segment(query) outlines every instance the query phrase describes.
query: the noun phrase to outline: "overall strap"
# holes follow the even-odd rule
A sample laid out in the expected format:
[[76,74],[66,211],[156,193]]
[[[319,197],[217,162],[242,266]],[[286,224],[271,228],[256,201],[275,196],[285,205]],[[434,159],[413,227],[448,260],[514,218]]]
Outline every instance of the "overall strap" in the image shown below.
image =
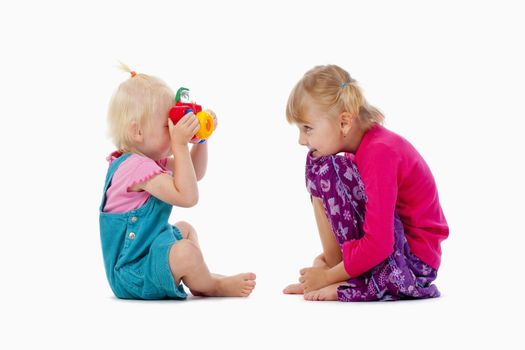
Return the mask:
[[111,182],[113,176],[115,172],[123,161],[130,157],[132,153],[125,153],[113,161],[109,167],[106,177],[104,187],[102,200],[100,208],[101,213],[102,212],[105,205],[106,199],[106,192]]

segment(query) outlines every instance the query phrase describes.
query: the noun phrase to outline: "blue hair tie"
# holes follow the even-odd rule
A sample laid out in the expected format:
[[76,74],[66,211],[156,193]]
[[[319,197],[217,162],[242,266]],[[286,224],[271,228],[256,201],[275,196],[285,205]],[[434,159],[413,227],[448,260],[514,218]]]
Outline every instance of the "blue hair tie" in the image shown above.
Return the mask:
[[352,82],[349,81],[347,82],[342,83],[341,88],[342,89],[346,87],[346,86]]

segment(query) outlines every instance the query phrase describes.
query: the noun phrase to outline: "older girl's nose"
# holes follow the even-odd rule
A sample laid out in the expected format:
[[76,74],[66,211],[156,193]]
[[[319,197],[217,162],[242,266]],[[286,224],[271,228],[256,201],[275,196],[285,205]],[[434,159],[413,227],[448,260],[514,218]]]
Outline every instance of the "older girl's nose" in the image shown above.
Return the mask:
[[301,132],[299,135],[299,139],[298,141],[300,145],[305,146],[307,145],[306,138]]

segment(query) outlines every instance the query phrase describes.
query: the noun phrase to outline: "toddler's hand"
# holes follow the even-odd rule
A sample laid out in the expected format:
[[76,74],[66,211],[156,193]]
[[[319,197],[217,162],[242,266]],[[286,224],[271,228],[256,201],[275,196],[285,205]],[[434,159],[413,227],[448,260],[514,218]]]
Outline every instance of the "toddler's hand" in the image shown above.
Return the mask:
[[189,113],[182,117],[176,125],[174,125],[170,118],[168,122],[170,134],[170,138],[173,145],[186,145],[199,130],[200,126],[199,122],[194,113]]
[[301,276],[299,280],[303,288],[305,293],[317,290],[329,285],[326,274],[326,269],[315,267],[310,268],[305,268],[300,271]]

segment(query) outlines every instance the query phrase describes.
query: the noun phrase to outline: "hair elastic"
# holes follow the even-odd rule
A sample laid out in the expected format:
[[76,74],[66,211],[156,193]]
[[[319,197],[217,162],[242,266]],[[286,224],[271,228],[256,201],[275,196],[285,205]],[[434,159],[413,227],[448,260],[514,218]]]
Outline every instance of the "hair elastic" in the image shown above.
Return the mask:
[[346,82],[343,82],[341,86],[341,89],[344,89],[347,85],[351,83],[350,81]]
[[131,71],[130,73],[132,78],[136,76],[137,73],[135,71]]

